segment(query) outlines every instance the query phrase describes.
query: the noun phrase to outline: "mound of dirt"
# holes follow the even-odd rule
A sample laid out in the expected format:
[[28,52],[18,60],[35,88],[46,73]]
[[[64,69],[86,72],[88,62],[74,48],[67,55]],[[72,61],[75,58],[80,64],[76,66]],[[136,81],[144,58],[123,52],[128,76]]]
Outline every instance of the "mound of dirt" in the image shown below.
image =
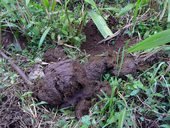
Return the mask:
[[[76,106],[78,103],[83,101],[84,100],[88,100],[96,96],[96,94],[99,94],[100,90],[103,88],[103,92],[104,90],[107,94],[107,90],[110,90],[110,86],[103,87],[104,85],[104,83],[97,81],[101,78],[101,74],[105,73],[106,67],[106,63],[103,59],[98,66],[93,66],[93,62],[88,64],[91,66],[84,66],[75,61],[68,59],[63,61],[62,61],[51,64],[45,68],[45,78],[38,83],[37,95],[39,99],[48,102],[50,105],[60,107]],[[76,107],[80,112],[81,108]],[[84,108],[82,110],[84,114]]]
[[[39,81],[35,93],[39,99],[45,101],[51,105],[57,107],[61,108],[63,107],[74,106],[76,111],[75,111],[77,118],[79,118],[88,113],[89,108],[91,105],[91,99],[96,97],[98,94],[102,96],[101,90],[107,93],[108,95],[111,94],[111,87],[106,83],[101,82],[102,75],[107,72],[109,72],[114,75],[119,76],[124,76],[128,74],[132,74],[136,73],[137,69],[139,68],[138,64],[141,63],[140,57],[137,61],[132,55],[125,53],[123,57],[117,52],[119,48],[122,48],[127,40],[127,37],[119,37],[117,38],[114,46],[105,44],[97,45],[98,42],[103,39],[92,21],[90,21],[85,28],[84,31],[87,37],[87,41],[82,45],[81,50],[84,50],[91,55],[88,62],[84,64],[80,64],[78,61],[68,59],[62,47],[57,47],[54,49],[50,49],[44,54],[45,61],[50,62],[55,62],[48,65],[45,69],[45,77]],[[134,44],[137,41],[134,39],[130,39],[130,45]]]
[[[44,100],[51,104],[51,105],[58,106],[65,104],[68,102],[72,102],[69,104],[75,104],[76,100],[77,98],[78,100],[78,94],[76,97],[75,95],[78,91],[79,93],[81,89],[82,90],[87,83],[88,82],[84,79],[85,77],[85,72],[84,70],[79,63],[75,62],[71,60],[64,60],[66,61],[61,61],[58,63],[54,63],[45,68],[45,78],[43,82],[43,88],[38,92],[38,96],[39,98]],[[48,94],[49,99],[46,99],[46,97]]]
[[[107,71],[111,71],[115,74],[118,72],[115,67],[116,57],[116,52],[115,54],[104,56],[94,56],[90,58],[89,62],[83,65],[73,60],[67,59],[63,61],[56,62],[49,65],[45,68],[45,78],[38,82],[37,91],[37,97],[41,100],[45,101],[51,105],[53,106],[60,107],[76,106],[76,112],[77,118],[79,118],[83,115],[88,113],[87,108],[89,108],[90,104],[90,102],[89,104],[90,99],[95,98],[97,94],[102,94],[101,90],[108,94],[108,95],[111,94],[110,89],[111,91],[110,87],[111,86],[106,83],[101,82],[102,75]],[[135,65],[131,63],[135,61],[131,58],[126,57],[126,58],[123,65],[122,66],[122,70],[120,70],[120,73],[126,74],[127,73],[132,72]],[[87,107],[86,105],[85,103],[87,103]]]

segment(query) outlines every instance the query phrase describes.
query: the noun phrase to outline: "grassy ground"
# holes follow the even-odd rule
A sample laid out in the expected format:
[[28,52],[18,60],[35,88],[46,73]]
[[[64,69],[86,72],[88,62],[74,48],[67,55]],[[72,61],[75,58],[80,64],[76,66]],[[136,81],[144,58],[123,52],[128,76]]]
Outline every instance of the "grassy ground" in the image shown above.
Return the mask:
[[[73,108],[58,109],[56,108],[45,108],[46,103],[36,100],[31,91],[31,87],[27,87],[21,79],[11,67],[7,61],[1,58],[0,59],[0,127],[15,127],[19,126],[24,128],[28,127],[43,128],[80,128],[78,127],[85,128],[91,127],[98,128],[102,127],[105,128],[113,127],[124,128],[136,127],[143,128],[155,128],[159,127],[166,128],[170,128],[170,79],[169,64],[166,62],[160,62],[155,64],[144,72],[138,72],[135,76],[128,74],[125,79],[107,74],[103,75],[103,79],[109,82],[112,89],[112,93],[111,96],[104,95],[104,97],[99,96],[99,100],[90,108],[89,115],[85,115],[79,122],[75,117]],[[75,1],[66,1],[61,4],[53,2],[49,3],[44,0],[37,2],[25,0],[24,2],[11,0],[6,1],[2,0],[0,3],[0,15],[1,31],[3,38],[9,30],[15,37],[8,38],[12,44],[7,50],[16,63],[26,72],[35,64],[43,59],[42,57],[43,53],[47,49],[56,45],[56,44],[65,45],[70,58],[81,58],[81,62],[84,62],[87,54],[79,55],[79,51],[75,50],[85,40],[85,36],[82,32],[83,27],[90,18],[87,13],[90,8],[94,9],[95,7],[83,2]],[[139,40],[143,40],[151,35],[167,28],[168,26],[167,19],[166,2],[159,0],[147,1],[147,0],[138,7],[133,5],[129,5],[127,1],[103,1],[97,1],[97,5],[104,18],[106,19],[110,16],[114,16],[118,22],[114,28],[110,30],[120,29],[130,23],[134,23],[134,25],[124,30],[123,34],[128,34],[130,37],[137,36]],[[25,38],[24,43],[27,42],[25,50],[21,50],[21,37]],[[140,20],[143,15],[147,20]],[[67,47],[74,46],[73,49]],[[130,4],[134,4],[132,0]]]

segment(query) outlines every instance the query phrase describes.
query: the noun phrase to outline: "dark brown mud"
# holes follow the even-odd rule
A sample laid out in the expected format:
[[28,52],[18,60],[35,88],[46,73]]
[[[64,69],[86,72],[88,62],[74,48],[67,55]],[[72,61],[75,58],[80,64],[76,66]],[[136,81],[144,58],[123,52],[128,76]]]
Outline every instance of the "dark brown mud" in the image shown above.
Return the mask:
[[[85,27],[84,29],[84,33],[86,36],[86,42],[83,43],[81,47],[82,52],[83,51],[87,51],[85,52],[87,53],[93,56],[93,55],[102,54],[106,52],[118,51],[118,50],[123,48],[128,41],[128,43],[129,47],[130,46],[136,43],[137,43],[137,42],[136,38],[132,38],[125,36],[119,36],[114,39],[114,44],[110,43],[105,43],[99,44],[97,43],[101,41],[102,39],[103,41],[103,37],[102,36],[95,25],[92,21],[89,21]],[[113,18],[112,20],[108,22],[112,24],[111,21],[115,20]]]
[[[51,105],[53,106],[60,107],[64,107],[75,106],[79,104],[79,105],[75,108],[79,110],[79,115],[83,114],[80,114],[82,108],[78,107],[82,103],[79,103],[85,100],[89,100],[94,97],[98,94],[102,88],[107,93],[107,89],[105,88],[109,88],[110,91],[110,86],[103,88],[103,83],[98,81],[101,77],[102,76],[97,73],[103,74],[106,70],[102,70],[98,71],[98,67],[96,67],[96,75],[91,69],[91,73],[88,74],[93,74],[96,78],[90,79],[92,78],[88,76],[86,68],[82,65],[75,61],[68,59],[63,61],[62,61],[51,64],[45,68],[45,78],[38,83],[37,95],[39,99],[45,101]],[[82,113],[85,113],[85,111],[83,107],[82,109]],[[95,67],[90,67],[87,69],[94,68],[95,68]],[[102,65],[101,68],[103,68]]]
[[[111,88],[109,84],[107,83],[101,82],[102,77],[107,71],[111,71],[111,73],[115,74],[119,71],[117,71],[115,62],[116,58],[116,54],[112,52],[112,54],[104,56],[96,56],[90,57],[89,61],[83,65],[78,62],[77,61],[68,59],[59,61],[53,63],[48,65],[45,69],[45,75],[44,79],[40,80],[38,83],[36,91],[37,96],[40,100],[45,101],[52,106],[59,107],[59,108],[72,106],[76,106],[76,114],[77,118],[79,118],[83,115],[88,113],[88,109],[90,105],[90,103],[89,103],[91,99],[97,97],[97,94],[102,95],[101,91],[102,91],[109,95],[111,92],[110,93]],[[127,73],[131,73],[131,72],[130,68],[134,68],[132,64],[133,60],[129,56],[128,60],[126,56],[125,64],[121,65],[123,70],[120,70],[120,73],[126,74]]]
[[47,62],[56,62],[66,59],[67,57],[66,53],[65,53],[63,48],[60,46],[59,46],[55,48],[51,48],[46,51],[44,55],[44,60]]
[[111,88],[109,84],[101,81],[103,76],[106,72],[110,72],[113,75],[120,76],[124,76],[128,74],[135,74],[139,68],[139,64],[152,64],[156,62],[156,58],[152,58],[153,61],[145,61],[141,62],[141,59],[133,56],[129,54],[125,53],[122,56],[122,51],[118,52],[119,49],[123,48],[128,39],[130,45],[136,43],[136,39],[130,39],[126,37],[122,36],[117,38],[114,45],[103,44],[97,45],[98,42],[103,39],[101,35],[91,20],[84,29],[84,33],[86,34],[87,38],[86,42],[82,45],[81,50],[91,55],[88,62],[84,64],[80,64],[79,62],[74,60],[68,59],[61,46],[54,49],[49,49],[44,55],[45,61],[50,62],[54,62],[45,67],[45,77],[39,81],[35,93],[40,100],[46,101],[49,105],[61,108],[63,107],[74,106],[75,108],[75,113],[77,118],[81,118],[83,115],[88,114],[89,107],[91,106],[91,99],[95,98],[99,95],[102,95],[101,91],[104,91],[107,95],[111,94]]

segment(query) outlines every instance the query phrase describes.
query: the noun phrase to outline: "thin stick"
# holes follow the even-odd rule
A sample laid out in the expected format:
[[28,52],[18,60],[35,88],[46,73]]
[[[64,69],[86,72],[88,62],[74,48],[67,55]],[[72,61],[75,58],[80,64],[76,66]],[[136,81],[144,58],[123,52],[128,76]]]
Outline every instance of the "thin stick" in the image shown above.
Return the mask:
[[24,72],[13,62],[11,58],[9,58],[1,49],[0,51],[0,55],[9,62],[12,68],[21,76],[25,83],[29,85],[33,85],[33,84],[28,78]]
[[[112,39],[113,38],[119,35],[121,32],[122,31],[125,29],[130,27],[134,25],[133,23],[130,23],[126,25],[122,28],[121,28],[112,35],[98,42],[97,44],[102,44],[102,43]],[[150,10],[148,9],[138,20],[137,22],[139,22],[139,20],[144,21],[148,19],[149,18],[143,18],[146,17],[144,16],[148,14],[146,13]]]
[[115,37],[120,34],[120,32],[126,28],[127,28],[133,25],[134,24],[129,24],[125,26],[121,29],[120,29],[114,33],[114,34],[107,38],[102,40],[96,44],[100,44],[109,40]]

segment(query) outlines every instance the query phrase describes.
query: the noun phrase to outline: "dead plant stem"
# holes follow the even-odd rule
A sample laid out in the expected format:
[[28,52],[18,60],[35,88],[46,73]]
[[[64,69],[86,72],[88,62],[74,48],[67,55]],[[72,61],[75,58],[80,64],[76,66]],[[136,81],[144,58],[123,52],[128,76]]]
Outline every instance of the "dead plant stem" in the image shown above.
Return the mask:
[[9,62],[12,68],[21,76],[25,83],[29,85],[33,85],[33,84],[28,78],[24,72],[16,65],[10,57],[8,57],[0,48],[0,55]]

